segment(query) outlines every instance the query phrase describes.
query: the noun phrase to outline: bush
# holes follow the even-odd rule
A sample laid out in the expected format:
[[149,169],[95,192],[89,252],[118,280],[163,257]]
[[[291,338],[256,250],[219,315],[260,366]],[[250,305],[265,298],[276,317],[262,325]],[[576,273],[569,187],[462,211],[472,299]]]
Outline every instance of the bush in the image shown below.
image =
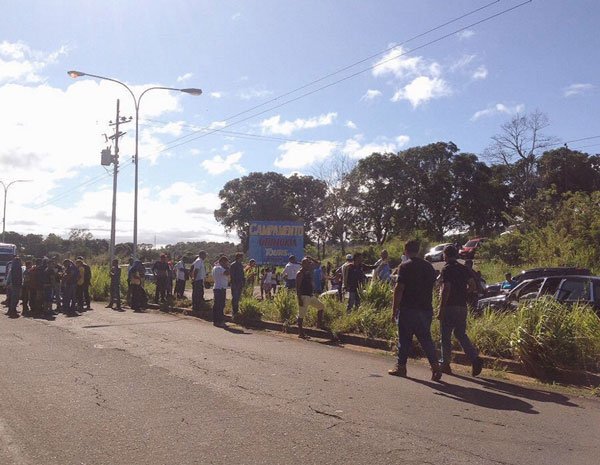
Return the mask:
[[578,304],[571,307],[561,304],[551,299],[541,299],[541,300],[521,305],[516,314],[517,324],[515,331],[511,335],[510,343],[513,349],[530,374],[540,378],[551,378],[556,369],[580,369],[596,371],[600,368],[600,319],[591,308]]
[[294,323],[298,310],[298,302],[296,293],[286,288],[280,288],[275,294],[272,301],[274,307],[277,313],[278,321],[288,325]]
[[393,339],[395,337],[396,327],[391,318],[391,313],[390,309],[379,310],[366,304],[362,304],[358,309],[348,314],[344,313],[339,319],[332,321],[331,330],[334,334],[351,333],[361,334],[368,337],[377,338]]
[[391,284],[378,280],[371,280],[368,284],[361,289],[360,294],[361,302],[378,310],[391,309],[393,293]]
[[236,318],[242,323],[247,323],[260,320],[262,318],[261,305],[260,301],[252,297],[243,297],[240,301],[239,307],[239,311]]
[[[515,314],[509,313],[505,313],[487,309],[479,316],[475,316],[470,313],[468,319],[467,327],[469,336],[474,345],[484,354],[492,357],[511,358],[513,355],[510,342],[512,334],[516,328],[517,320]],[[458,346],[456,340],[454,346]]]

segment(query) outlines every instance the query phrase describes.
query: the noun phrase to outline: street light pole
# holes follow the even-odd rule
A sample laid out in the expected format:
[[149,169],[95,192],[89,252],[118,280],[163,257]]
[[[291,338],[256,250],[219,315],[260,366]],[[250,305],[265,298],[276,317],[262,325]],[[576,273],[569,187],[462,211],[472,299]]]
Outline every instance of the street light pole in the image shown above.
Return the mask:
[[134,259],[137,259],[138,229],[138,175],[139,153],[139,112],[140,102],[143,96],[148,92],[152,90],[161,90],[176,91],[195,96],[202,95],[202,90],[197,88],[183,88],[183,89],[158,86],[151,87],[144,90],[137,98],[129,86],[118,80],[98,75],[73,70],[66,73],[71,77],[76,78],[86,76],[109,81],[119,84],[126,88],[132,97],[135,108],[135,148],[134,163],[135,167],[134,182],[134,209],[133,232],[133,251]]
[[6,184],[2,181],[0,181],[4,189],[4,197],[3,216],[2,237],[1,241],[4,242],[5,237],[6,215],[7,201],[7,197],[8,189],[14,184],[20,182],[30,182],[30,180],[15,180],[11,182],[7,184]]

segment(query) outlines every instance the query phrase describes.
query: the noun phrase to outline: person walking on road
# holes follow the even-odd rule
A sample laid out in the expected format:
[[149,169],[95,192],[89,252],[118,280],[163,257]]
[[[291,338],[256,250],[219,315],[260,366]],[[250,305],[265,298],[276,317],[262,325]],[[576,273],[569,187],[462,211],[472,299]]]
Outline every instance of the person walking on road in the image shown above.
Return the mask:
[[229,268],[229,259],[225,256],[221,256],[217,264],[213,268],[212,273],[214,281],[214,287],[213,291],[214,295],[213,306],[213,324],[218,327],[225,327],[224,314],[224,310],[226,302],[226,290],[228,286],[229,277],[230,273]]
[[76,309],[76,293],[78,285],[79,275],[79,269],[71,260],[65,259],[63,263],[64,268],[63,281],[64,290],[63,299],[63,311],[69,316],[77,316]]
[[305,256],[301,262],[301,267],[296,276],[295,282],[299,308],[299,312],[297,320],[298,328],[298,334],[300,338],[307,338],[303,328],[303,322],[306,317],[309,305],[317,308],[317,327],[322,329],[323,319],[324,305],[314,294],[314,266],[320,266],[319,262],[311,257]]
[[397,282],[394,290],[393,301],[393,319],[398,323],[398,361],[394,368],[387,371],[392,376],[407,377],[406,364],[414,336],[416,336],[426,355],[430,364],[432,373],[432,380],[439,381],[442,375],[431,334],[431,325],[433,317],[432,294],[436,277],[436,273],[432,265],[418,256],[420,246],[418,241],[413,240],[406,243],[404,253],[408,259],[398,267]]
[[232,313],[235,318],[239,310],[239,304],[245,283],[245,276],[243,262],[243,252],[239,252],[235,254],[235,259],[230,266],[230,282],[232,298]]
[[454,246],[448,245],[443,252],[446,264],[441,272],[442,287],[440,293],[440,305],[438,317],[441,328],[441,339],[442,349],[441,368],[444,373],[451,374],[451,337],[452,331],[472,364],[472,375],[477,376],[482,372],[483,360],[478,356],[478,352],[466,334],[467,314],[467,302],[469,293],[477,287],[471,271],[465,266],[458,262],[458,251]]
[[204,282],[206,278],[206,270],[204,261],[208,255],[203,250],[199,252],[198,257],[194,262],[192,266],[192,277],[191,277],[193,285],[192,294],[192,303],[193,311],[197,312],[201,310],[201,306],[204,301]]

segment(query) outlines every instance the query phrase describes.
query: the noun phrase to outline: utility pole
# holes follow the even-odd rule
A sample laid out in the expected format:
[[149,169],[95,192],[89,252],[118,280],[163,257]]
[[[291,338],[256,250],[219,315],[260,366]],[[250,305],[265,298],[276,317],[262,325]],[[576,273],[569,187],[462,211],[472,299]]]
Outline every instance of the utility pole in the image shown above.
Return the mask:
[[110,149],[102,151],[102,165],[108,165],[113,164],[113,193],[112,204],[111,227],[111,233],[109,249],[110,262],[109,266],[111,265],[115,255],[116,229],[116,211],[117,189],[117,185],[119,162],[119,138],[125,134],[120,132],[119,128],[120,124],[129,122],[133,119],[131,118],[120,117],[120,100],[117,98],[116,117],[115,122],[109,122],[110,126],[115,126],[115,134],[107,139],[114,139],[114,155],[110,155]]

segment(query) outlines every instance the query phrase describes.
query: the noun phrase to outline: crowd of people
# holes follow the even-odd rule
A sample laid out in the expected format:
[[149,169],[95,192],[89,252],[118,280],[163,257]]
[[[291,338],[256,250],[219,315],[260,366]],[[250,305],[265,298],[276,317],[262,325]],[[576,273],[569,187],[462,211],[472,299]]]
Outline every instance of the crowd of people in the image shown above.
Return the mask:
[[33,260],[28,260],[23,264],[19,256],[15,256],[8,264],[6,271],[7,297],[4,303],[8,308],[7,316],[15,318],[19,316],[17,308],[20,300],[22,307],[23,317],[32,314],[40,314],[47,317],[51,317],[59,312],[63,312],[70,316],[91,309],[90,287],[92,277],[91,268],[80,255],[74,262],[66,258],[60,265],[55,259],[41,258]]
[[[292,255],[280,274],[276,267],[266,266],[260,271],[254,259],[243,263],[244,255],[239,251],[231,262],[227,256],[222,255],[212,264],[213,294],[212,310],[214,326],[225,326],[226,289],[231,288],[233,318],[237,315],[244,288],[259,286],[262,298],[270,299],[280,284],[296,294],[299,309],[297,320],[299,338],[307,338],[303,325],[309,306],[317,309],[317,327],[322,327],[324,306],[319,297],[324,291],[329,291],[342,301],[347,294],[347,311],[351,312],[360,305],[360,289],[367,280],[367,273],[371,273],[371,279],[394,283],[392,316],[398,327],[398,361],[388,374],[402,377],[407,375],[406,364],[414,335],[416,336],[431,365],[432,379],[438,381],[444,373],[451,373],[451,335],[455,336],[472,363],[472,375],[477,376],[481,371],[483,363],[466,333],[467,309],[472,300],[476,299],[482,285],[481,278],[472,268],[472,262],[464,265],[458,262],[458,249],[452,245],[447,246],[443,252],[446,264],[439,275],[429,262],[419,257],[419,242],[409,240],[397,269],[393,272],[387,251],[383,250],[378,261],[372,265],[365,264],[361,253],[349,254],[341,266],[334,268],[329,261],[325,266],[311,256],[305,256],[300,262]],[[80,256],[73,262],[67,259],[60,264],[51,259],[38,259],[22,263],[18,255],[7,266],[7,316],[18,317],[17,305],[21,301],[24,315],[38,313],[51,316],[61,312],[71,316],[90,308],[91,269]],[[192,311],[200,311],[205,301],[204,291],[207,286],[206,251],[200,251],[189,268],[181,256],[174,264],[165,253],[153,265],[151,270],[156,286],[154,303],[166,302],[169,297],[183,298],[187,279],[192,281]],[[149,299],[144,288],[147,271],[142,261],[131,259],[127,268],[127,303],[135,312],[144,311]],[[107,307],[122,311],[121,296],[121,268],[116,258],[110,268],[110,300]],[[432,298],[436,281],[439,285],[440,301],[437,317],[440,322],[441,344],[441,359],[437,355],[431,332],[434,313]]]

